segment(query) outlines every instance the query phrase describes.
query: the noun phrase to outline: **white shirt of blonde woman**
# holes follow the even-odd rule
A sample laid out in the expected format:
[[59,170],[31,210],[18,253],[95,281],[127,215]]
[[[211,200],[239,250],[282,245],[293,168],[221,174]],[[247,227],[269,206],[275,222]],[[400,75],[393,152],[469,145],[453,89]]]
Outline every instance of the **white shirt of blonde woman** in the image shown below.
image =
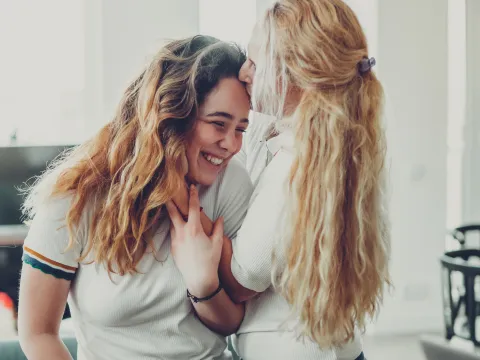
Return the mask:
[[[248,138],[245,148],[246,158],[244,162],[255,186],[247,214],[236,238],[232,240],[233,246],[233,254],[231,268],[236,279],[242,286],[260,293],[254,298],[247,302],[245,317],[234,341],[235,349],[244,360],[289,360],[293,359],[316,360],[331,360],[335,359],[354,360],[362,351],[361,335],[357,333],[353,341],[338,349],[321,349],[317,344],[307,340],[297,340],[294,332],[283,327],[290,313],[289,305],[283,297],[274,290],[271,283],[272,261],[272,254],[281,234],[281,227],[284,221],[286,194],[286,183],[294,157],[293,150],[293,134],[286,132],[263,143],[264,135],[256,132],[268,125],[256,124],[255,119],[248,131],[256,131]],[[275,156],[268,162],[267,151]]]
[[245,167],[250,176],[252,182],[255,186],[265,168],[272,157],[272,154],[267,145],[267,139],[269,128],[274,123],[274,117],[251,111],[249,117],[249,126],[243,138],[242,150],[235,156]]

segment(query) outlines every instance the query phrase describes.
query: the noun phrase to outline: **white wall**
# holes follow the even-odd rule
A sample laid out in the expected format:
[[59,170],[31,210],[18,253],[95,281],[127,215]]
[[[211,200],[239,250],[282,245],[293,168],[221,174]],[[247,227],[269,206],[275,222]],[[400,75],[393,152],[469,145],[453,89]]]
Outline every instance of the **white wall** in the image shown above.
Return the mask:
[[446,140],[447,118],[447,0],[380,0],[378,4],[378,54],[380,77],[386,88],[389,101],[394,113],[394,119],[387,119],[389,130],[389,146],[392,157],[391,183],[393,191],[391,205],[392,237],[392,250],[391,271],[395,287],[393,295],[388,297],[374,330],[380,334],[422,331],[440,331],[443,325],[439,257],[444,249],[446,214]]
[[261,18],[269,6],[273,4],[276,1],[274,0],[256,0],[256,3],[257,19],[261,19]]
[[[466,113],[466,5],[465,0],[448,0],[448,111],[447,144],[448,149],[447,162],[447,228],[451,229],[457,226],[463,222],[465,202],[463,198],[464,186],[465,137]],[[450,251],[459,245],[457,242],[447,239],[447,246]]]
[[167,39],[179,38],[197,34],[199,30],[198,5],[198,0],[143,0],[139,1],[123,0],[87,0],[88,17],[87,22],[88,26],[86,43],[88,47],[86,63],[90,66],[91,70],[88,83],[92,91],[88,100],[96,107],[89,128],[90,133],[96,131],[100,126],[111,118],[123,91],[129,82],[138,74],[143,64],[156,52],[163,41]]
[[213,36],[225,41],[232,41],[240,45],[246,49],[256,20],[256,0],[199,0],[199,30],[201,34]]
[[466,150],[464,166],[464,173],[465,177],[463,198],[464,204],[463,208],[464,212],[463,221],[470,222],[480,223],[480,159],[480,72],[479,68],[480,60],[480,0],[466,0],[466,7],[467,26],[466,33],[467,40],[466,99],[466,125],[464,131],[466,143]]

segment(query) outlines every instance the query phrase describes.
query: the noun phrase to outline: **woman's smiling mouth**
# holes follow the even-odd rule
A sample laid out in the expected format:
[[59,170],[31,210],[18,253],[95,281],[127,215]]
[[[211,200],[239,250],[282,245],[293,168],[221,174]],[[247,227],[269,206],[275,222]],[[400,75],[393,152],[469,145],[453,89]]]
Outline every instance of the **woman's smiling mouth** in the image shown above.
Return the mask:
[[217,157],[213,155],[203,152],[201,152],[202,156],[209,162],[214,165],[219,166],[223,163],[225,159]]

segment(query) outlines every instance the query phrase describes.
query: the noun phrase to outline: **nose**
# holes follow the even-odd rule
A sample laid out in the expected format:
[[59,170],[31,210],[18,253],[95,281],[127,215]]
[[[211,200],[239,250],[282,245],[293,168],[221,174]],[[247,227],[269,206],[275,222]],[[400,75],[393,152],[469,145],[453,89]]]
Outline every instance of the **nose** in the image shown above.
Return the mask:
[[253,80],[253,70],[249,60],[245,61],[241,68],[239,72],[239,77],[238,75],[239,80],[249,85],[251,85]]
[[225,135],[221,140],[219,144],[221,148],[231,154],[235,154],[240,150],[241,146],[242,138],[237,136],[236,132],[233,128],[232,130],[228,131]]

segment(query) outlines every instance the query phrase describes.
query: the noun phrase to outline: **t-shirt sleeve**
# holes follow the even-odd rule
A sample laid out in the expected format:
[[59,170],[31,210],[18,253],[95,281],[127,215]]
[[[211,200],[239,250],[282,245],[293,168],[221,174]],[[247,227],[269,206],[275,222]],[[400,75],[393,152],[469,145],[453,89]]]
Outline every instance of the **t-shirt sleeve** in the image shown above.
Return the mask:
[[232,159],[224,173],[219,190],[218,202],[214,216],[214,220],[223,215],[224,221],[224,234],[231,239],[235,237],[243,221],[247,212],[249,203],[253,190],[253,186],[249,176],[246,170],[236,159]]
[[82,216],[79,225],[76,230],[76,236],[72,246],[68,249],[69,241],[69,233],[66,224],[66,216],[70,207],[71,201],[71,197],[58,198],[51,199],[40,206],[31,222],[29,230],[23,246],[23,262],[57,278],[72,280],[78,267],[78,259],[81,255],[85,243],[84,239],[88,232],[86,228],[86,216]]
[[259,292],[263,292],[271,285],[272,257],[276,240],[280,234],[285,215],[284,208],[284,190],[282,178],[276,181],[262,187],[258,194],[253,197],[246,216],[236,238],[232,240],[233,250],[233,254],[231,262],[231,269],[234,276],[239,283],[246,288]]

